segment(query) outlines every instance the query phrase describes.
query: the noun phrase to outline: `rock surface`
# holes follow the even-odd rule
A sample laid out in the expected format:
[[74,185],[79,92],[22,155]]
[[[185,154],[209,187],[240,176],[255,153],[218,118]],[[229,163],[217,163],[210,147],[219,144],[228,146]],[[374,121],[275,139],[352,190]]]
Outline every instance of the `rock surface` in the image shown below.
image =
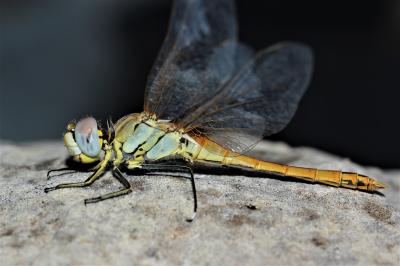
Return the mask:
[[61,142],[43,142],[16,144],[2,142],[0,146],[0,265],[7,265],[117,265],[300,265],[400,265],[400,170],[383,171],[376,168],[359,166],[347,159],[343,159],[309,148],[291,148],[281,143],[262,142],[253,151],[258,158],[291,164],[359,172],[374,177],[388,185],[381,195],[275,178],[271,175],[261,178],[227,175],[196,174],[199,208],[196,220],[190,224],[184,220],[191,215],[192,201],[190,184],[187,179],[161,175],[130,176],[129,180],[135,188],[133,193],[123,197],[85,206],[82,200],[118,189],[119,185],[108,173],[89,188],[56,190],[45,195],[43,188],[63,182],[83,180],[88,173],[77,173],[46,179],[46,170],[64,166],[66,154]]

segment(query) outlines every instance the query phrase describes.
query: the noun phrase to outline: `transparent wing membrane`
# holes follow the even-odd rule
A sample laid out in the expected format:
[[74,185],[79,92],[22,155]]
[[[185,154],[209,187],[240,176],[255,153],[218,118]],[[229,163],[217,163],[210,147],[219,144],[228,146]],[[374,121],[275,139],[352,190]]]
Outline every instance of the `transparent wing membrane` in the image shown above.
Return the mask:
[[273,134],[283,129],[289,122],[295,113],[298,104],[311,78],[313,61],[311,50],[304,45],[293,43],[282,43],[261,51],[254,56],[252,50],[237,42],[237,30],[234,6],[231,0],[206,1],[198,0],[176,0],[174,5],[168,32],[158,57],[149,76],[145,94],[144,111],[155,114],[160,119],[170,120],[189,133],[206,136],[219,145],[239,153],[245,152],[264,136]]
[[298,104],[310,81],[313,62],[311,50],[305,46],[293,43],[282,43],[259,52],[254,58],[244,65],[242,69],[211,98],[196,109],[186,115],[179,123],[184,128],[196,129],[215,142],[236,152],[242,153],[249,149],[262,137],[276,133],[284,128],[292,118],[297,108]]
[[158,57],[149,76],[145,94],[144,110],[155,114],[162,119],[176,120],[184,115],[193,105],[196,99],[204,99],[219,86],[229,80],[235,67],[234,58],[236,51],[236,42],[237,32],[234,6],[231,0],[208,1],[194,0],[176,0],[174,5],[168,32]]

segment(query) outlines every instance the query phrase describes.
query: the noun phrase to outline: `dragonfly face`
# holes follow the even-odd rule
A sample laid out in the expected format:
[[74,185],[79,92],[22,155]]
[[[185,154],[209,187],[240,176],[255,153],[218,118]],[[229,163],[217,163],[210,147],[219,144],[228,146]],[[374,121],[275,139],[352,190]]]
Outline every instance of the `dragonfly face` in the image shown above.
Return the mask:
[[64,135],[64,143],[69,153],[72,157],[74,161],[85,163],[92,163],[96,161],[100,160],[100,154],[102,149],[103,143],[103,132],[97,127],[97,123],[95,119],[91,117],[86,117],[88,118],[81,119],[77,124],[71,123],[67,126],[67,131]]

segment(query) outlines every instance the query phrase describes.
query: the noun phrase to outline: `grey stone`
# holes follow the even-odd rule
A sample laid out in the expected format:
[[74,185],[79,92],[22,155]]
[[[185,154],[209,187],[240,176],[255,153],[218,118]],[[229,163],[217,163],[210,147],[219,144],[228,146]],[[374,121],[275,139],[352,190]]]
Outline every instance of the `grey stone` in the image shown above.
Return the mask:
[[297,165],[359,172],[375,178],[388,185],[381,195],[302,182],[270,176],[261,178],[227,174],[196,174],[199,203],[198,215],[194,222],[189,223],[184,220],[191,215],[192,199],[190,183],[187,179],[168,176],[162,173],[143,176],[128,176],[134,188],[134,192],[126,196],[85,206],[82,200],[119,189],[119,184],[108,173],[88,188],[58,190],[45,194],[42,189],[62,182],[84,180],[88,173],[74,173],[46,180],[46,170],[65,166],[66,152],[61,142],[10,143],[2,142],[0,146],[0,265],[223,265],[400,265],[400,170],[382,170],[372,167],[363,167],[344,159],[310,148],[292,148],[282,143],[262,142],[254,150],[254,155],[262,159]]

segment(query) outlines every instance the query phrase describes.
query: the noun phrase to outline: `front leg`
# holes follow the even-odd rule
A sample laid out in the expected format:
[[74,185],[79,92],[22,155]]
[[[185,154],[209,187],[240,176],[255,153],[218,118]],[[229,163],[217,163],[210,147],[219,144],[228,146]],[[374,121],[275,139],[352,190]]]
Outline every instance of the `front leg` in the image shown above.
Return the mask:
[[103,160],[100,162],[99,166],[95,172],[88,178],[83,182],[70,183],[66,183],[60,184],[54,187],[45,188],[43,192],[47,193],[54,190],[65,188],[71,188],[84,187],[92,185],[102,174],[104,172],[111,157],[111,151],[107,150]]
[[[71,169],[70,167],[65,167],[57,169],[52,169],[47,172],[47,180],[49,180],[54,177],[59,176],[76,172],[78,172],[79,171],[75,169]],[[93,167],[87,170],[85,168],[84,172],[88,172],[97,171],[101,166],[102,161]],[[63,173],[58,174],[54,175],[50,175],[51,173],[55,173],[56,172],[63,172]],[[62,171],[67,171],[65,172]]]

